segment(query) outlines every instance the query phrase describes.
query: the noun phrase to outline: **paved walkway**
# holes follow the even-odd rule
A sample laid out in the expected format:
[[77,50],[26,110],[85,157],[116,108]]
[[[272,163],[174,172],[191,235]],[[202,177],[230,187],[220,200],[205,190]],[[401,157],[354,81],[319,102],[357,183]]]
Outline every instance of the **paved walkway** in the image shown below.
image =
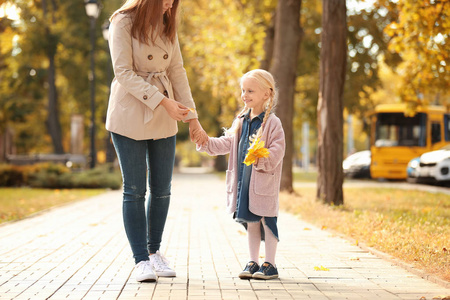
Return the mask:
[[[178,274],[177,278],[162,278],[156,283],[135,283],[133,271],[134,266],[129,247],[124,233],[121,214],[121,191],[116,191],[58,208],[25,220],[0,226],[0,299],[219,299],[429,299],[441,295],[450,295],[450,290],[420,278],[349,243],[298,219],[291,215],[282,213],[279,218],[280,242],[277,257],[280,279],[268,281],[240,280],[237,275],[247,261],[247,244],[245,230],[224,212],[225,191],[224,182],[213,174],[176,174],[173,183],[173,195],[162,250],[171,261]],[[330,271],[315,271],[314,267],[326,266]]]

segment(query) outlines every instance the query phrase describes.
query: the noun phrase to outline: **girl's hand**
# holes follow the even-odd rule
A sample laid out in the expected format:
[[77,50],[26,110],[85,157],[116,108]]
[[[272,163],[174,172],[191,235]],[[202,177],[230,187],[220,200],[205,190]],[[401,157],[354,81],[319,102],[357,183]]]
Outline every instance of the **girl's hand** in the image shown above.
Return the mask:
[[203,146],[207,144],[208,139],[208,135],[206,133],[203,129],[198,119],[192,119],[190,120],[189,121],[189,129],[191,141],[195,142],[195,143]]
[[189,111],[189,109],[185,106],[178,102],[172,99],[165,97],[161,102],[160,104],[165,108],[171,118],[175,119],[176,121],[180,121],[184,119],[187,115]]

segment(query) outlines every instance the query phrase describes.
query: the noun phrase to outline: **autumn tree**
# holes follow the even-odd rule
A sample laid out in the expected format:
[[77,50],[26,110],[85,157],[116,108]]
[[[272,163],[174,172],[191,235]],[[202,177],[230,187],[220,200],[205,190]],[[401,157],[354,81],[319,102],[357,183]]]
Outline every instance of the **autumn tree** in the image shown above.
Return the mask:
[[[179,33],[183,56],[191,88],[201,123],[205,130],[212,136],[219,136],[223,134],[223,128],[230,127],[237,113],[243,106],[240,96],[239,80],[243,74],[252,69],[257,68],[264,55],[263,43],[265,24],[270,21],[270,14],[273,10],[272,1],[200,0],[185,0],[182,5]],[[225,156],[219,156],[216,161],[217,169],[223,169],[225,161]],[[186,134],[180,125],[180,137]]]
[[294,98],[296,83],[297,62],[302,31],[300,27],[300,18],[301,0],[294,1],[288,0],[279,0],[276,13],[273,61],[270,70],[274,77],[278,87],[279,93],[277,113],[283,125],[286,141],[286,146],[281,182],[281,189],[289,192],[293,191],[292,183],[293,145],[293,125]]
[[[344,96],[344,106],[348,112],[357,116],[358,118],[363,119],[368,112],[374,109],[375,103],[371,99],[371,95],[382,88],[380,74],[380,65],[384,63],[389,65],[395,68],[401,61],[400,57],[394,52],[388,50],[388,44],[391,38],[384,32],[385,27],[398,18],[394,3],[387,1],[380,3],[382,1],[374,3],[373,7],[368,7],[361,10],[348,10],[347,19],[348,58]],[[388,101],[393,101],[395,97],[391,97]]]
[[347,56],[347,40],[346,9],[345,1],[337,0],[323,0],[322,34],[321,41],[320,83],[318,109],[317,113],[318,125],[318,155],[317,159],[318,165],[317,194],[317,199],[329,204],[338,205],[343,203],[343,172],[342,168],[343,154],[343,97]]
[[449,33],[450,29],[450,0],[420,0],[414,1],[398,0],[395,7],[398,11],[398,18],[386,27],[385,32],[392,38],[389,44],[389,49],[400,55],[403,61],[397,69],[398,73],[402,74],[403,84],[399,92],[403,101],[410,103],[410,109],[414,110],[414,106],[440,102],[439,97],[449,94],[450,73],[448,69],[450,61]]
[[[65,149],[69,151],[70,139],[70,119],[72,114],[80,114],[85,116],[85,131],[89,124],[89,98],[88,80],[89,60],[85,60],[89,53],[89,21],[86,14],[83,1],[62,1],[58,0],[30,1],[9,0],[8,3],[18,8],[20,20],[8,23],[4,33],[0,36],[3,49],[9,49],[5,57],[7,68],[0,68],[0,73],[2,92],[0,96],[9,115],[7,119],[15,132],[15,144],[19,153],[54,152],[53,142],[45,123],[54,108],[59,107],[58,113],[61,126],[61,137],[57,138]],[[96,34],[96,72],[97,76],[96,95],[96,124],[99,129],[97,140],[106,139],[107,132],[104,128],[104,118],[108,101],[110,71],[111,65],[107,43],[102,37],[99,25]],[[99,19],[99,24],[121,5],[121,0],[112,0],[104,3],[104,8]],[[56,94],[59,99],[64,99],[60,106],[53,101],[49,106],[48,99],[55,99]],[[86,145],[89,136],[86,132]]]

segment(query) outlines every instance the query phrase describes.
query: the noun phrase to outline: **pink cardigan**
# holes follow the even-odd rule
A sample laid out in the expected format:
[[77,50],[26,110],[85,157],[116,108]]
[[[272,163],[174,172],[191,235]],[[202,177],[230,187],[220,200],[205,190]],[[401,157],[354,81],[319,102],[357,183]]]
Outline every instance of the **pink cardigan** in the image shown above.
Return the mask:
[[[279,206],[278,201],[282,167],[282,162],[285,152],[285,136],[280,119],[273,114],[271,114],[266,122],[261,139],[265,142],[265,147],[270,151],[269,158],[260,158],[257,163],[252,165],[252,171],[249,190],[249,210],[253,213],[260,216],[274,217],[278,215],[278,210]],[[197,150],[208,153],[210,155],[224,155],[230,153],[226,175],[227,203],[227,210],[230,214],[236,211],[238,170],[237,154],[239,141],[241,133],[239,129],[237,132],[231,135],[227,135],[217,138],[209,138],[207,145],[202,147],[197,146]],[[241,122],[240,128],[242,128],[242,118],[234,121]]]

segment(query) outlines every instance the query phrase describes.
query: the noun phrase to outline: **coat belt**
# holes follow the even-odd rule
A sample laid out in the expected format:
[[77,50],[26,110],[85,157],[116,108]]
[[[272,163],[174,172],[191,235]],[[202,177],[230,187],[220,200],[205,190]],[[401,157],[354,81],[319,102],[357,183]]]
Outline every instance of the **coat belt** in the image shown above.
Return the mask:
[[[171,84],[167,75],[166,71],[158,72],[148,72],[136,71],[136,74],[141,77],[147,82],[150,83],[150,81],[154,78],[160,81],[162,85],[167,92],[168,93],[171,93],[171,87],[170,89]],[[146,124],[152,120],[153,116],[153,110],[148,107],[146,107],[144,113],[144,124]],[[170,94],[169,95],[170,98]]]

